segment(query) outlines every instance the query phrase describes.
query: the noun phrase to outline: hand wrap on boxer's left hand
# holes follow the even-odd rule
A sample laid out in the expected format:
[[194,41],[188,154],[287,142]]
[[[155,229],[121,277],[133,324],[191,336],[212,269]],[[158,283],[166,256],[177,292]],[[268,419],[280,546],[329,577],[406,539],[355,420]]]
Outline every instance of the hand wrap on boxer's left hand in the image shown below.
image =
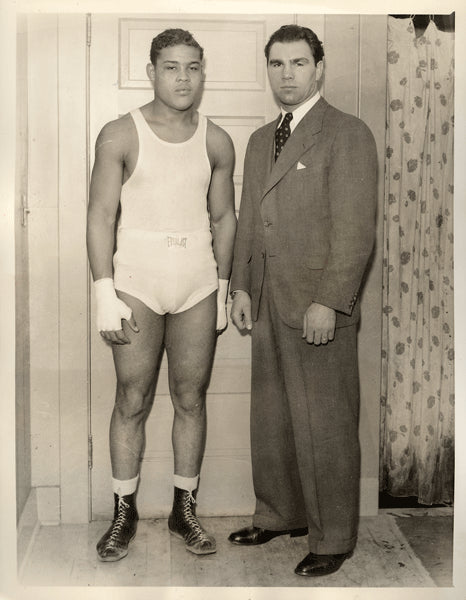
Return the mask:
[[122,329],[122,319],[129,320],[132,314],[130,307],[117,297],[114,287],[113,279],[109,278],[103,278],[94,282],[94,286],[96,297],[97,310],[96,311],[96,323],[98,331],[117,331]]

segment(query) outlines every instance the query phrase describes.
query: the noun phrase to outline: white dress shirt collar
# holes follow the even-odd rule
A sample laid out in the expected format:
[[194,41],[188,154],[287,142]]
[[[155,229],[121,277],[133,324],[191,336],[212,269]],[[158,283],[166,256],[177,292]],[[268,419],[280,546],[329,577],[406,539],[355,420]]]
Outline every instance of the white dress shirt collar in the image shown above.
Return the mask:
[[[317,91],[314,95],[292,112],[293,114],[293,118],[290,123],[290,129],[292,133],[296,127],[309,110],[316,104],[320,97],[320,93]],[[281,118],[278,126],[280,125],[287,111],[282,108],[281,111]]]

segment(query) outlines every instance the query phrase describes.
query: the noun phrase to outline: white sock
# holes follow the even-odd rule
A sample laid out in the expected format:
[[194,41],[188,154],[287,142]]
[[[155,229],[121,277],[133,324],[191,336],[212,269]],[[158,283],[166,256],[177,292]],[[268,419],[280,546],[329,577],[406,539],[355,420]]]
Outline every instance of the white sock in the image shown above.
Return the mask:
[[138,475],[132,479],[126,480],[119,480],[112,477],[113,492],[120,496],[124,496],[132,494],[136,491],[139,477],[139,473]]
[[174,486],[181,489],[191,492],[198,488],[199,475],[192,477],[185,477],[174,474]]

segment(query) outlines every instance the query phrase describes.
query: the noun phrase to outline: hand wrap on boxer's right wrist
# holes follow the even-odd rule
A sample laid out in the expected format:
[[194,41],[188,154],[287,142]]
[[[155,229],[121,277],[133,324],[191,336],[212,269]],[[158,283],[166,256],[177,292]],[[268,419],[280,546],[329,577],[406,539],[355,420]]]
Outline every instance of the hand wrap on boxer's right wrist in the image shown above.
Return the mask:
[[217,292],[217,321],[216,330],[222,330],[227,327],[226,303],[228,290],[229,280],[227,279],[219,279],[219,286]]
[[130,307],[117,297],[114,287],[113,278],[103,278],[94,282],[94,286],[96,298],[96,323],[98,331],[117,331],[122,329],[122,319],[129,320],[132,314]]

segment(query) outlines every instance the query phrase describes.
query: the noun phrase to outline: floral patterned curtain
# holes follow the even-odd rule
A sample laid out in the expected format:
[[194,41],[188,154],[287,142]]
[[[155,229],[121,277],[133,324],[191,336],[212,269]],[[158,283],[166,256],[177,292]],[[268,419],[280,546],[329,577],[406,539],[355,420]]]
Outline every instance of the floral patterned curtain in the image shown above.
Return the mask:
[[381,458],[381,489],[395,496],[415,496],[423,504],[453,502],[454,452],[454,373],[453,316],[453,136],[454,86],[454,34],[439,31],[432,20],[422,36],[417,38],[412,20],[389,17],[388,54],[387,142],[385,166],[382,381]]

